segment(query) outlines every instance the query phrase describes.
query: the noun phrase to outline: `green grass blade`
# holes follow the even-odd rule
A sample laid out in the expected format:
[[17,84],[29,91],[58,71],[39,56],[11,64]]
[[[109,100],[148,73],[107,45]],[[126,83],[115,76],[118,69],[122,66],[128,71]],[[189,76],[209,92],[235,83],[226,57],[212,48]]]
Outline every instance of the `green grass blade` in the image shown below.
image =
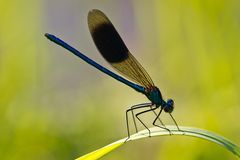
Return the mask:
[[[166,126],[167,128],[171,130],[172,136],[174,135],[189,136],[200,138],[213,142],[222,146],[237,156],[240,157],[240,148],[229,140],[225,138],[214,133],[210,132],[206,130],[190,127],[188,127],[180,126],[181,131],[178,131],[175,126]],[[123,145],[126,139],[126,138],[119,140],[104,147],[78,158],[75,160],[95,160],[100,158],[115,149]],[[151,137],[160,136],[166,136],[166,135],[170,136],[169,132],[166,130],[156,127],[152,127],[154,128],[150,128],[151,132]],[[126,142],[130,141],[144,138],[148,138],[149,136],[148,130],[143,130],[133,135],[131,135],[131,136]]]

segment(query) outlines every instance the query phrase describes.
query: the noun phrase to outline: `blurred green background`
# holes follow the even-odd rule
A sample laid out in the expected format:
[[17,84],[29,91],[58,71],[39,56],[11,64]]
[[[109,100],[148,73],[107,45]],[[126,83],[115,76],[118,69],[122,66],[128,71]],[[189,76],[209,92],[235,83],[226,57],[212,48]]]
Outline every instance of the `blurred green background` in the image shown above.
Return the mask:
[[[149,101],[145,97],[126,86],[101,73],[81,60],[47,40],[44,36],[45,32],[52,33],[62,38],[99,63],[110,68],[98,52],[91,38],[87,25],[87,17],[88,11],[94,8],[102,10],[111,20],[119,32],[129,49],[149,73],[155,83],[161,90],[164,98],[174,98],[176,107],[173,114],[180,125],[197,127],[207,129],[227,137],[236,143],[240,144],[239,124],[240,104],[240,0],[222,0],[218,1],[210,0],[131,0],[100,0],[68,0],[35,1],[23,0],[0,0],[0,159],[13,160],[21,159],[32,160],[73,159],[126,136],[125,111],[131,105]],[[236,158],[229,152],[215,144],[194,138],[171,136],[166,137],[150,138],[129,143],[103,158],[104,160],[121,159],[187,160],[232,159]],[[168,115],[163,113],[162,117],[165,124],[173,124]],[[153,114],[149,114],[144,117],[151,124]]]

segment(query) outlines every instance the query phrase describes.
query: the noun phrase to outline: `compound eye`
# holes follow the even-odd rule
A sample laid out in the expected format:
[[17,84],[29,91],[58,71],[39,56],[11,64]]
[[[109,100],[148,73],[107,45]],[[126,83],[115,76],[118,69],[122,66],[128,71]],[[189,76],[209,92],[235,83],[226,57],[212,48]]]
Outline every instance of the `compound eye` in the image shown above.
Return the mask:
[[167,101],[167,105],[170,106],[172,106],[173,108],[174,104],[174,101],[172,99],[168,99]]
[[174,101],[172,99],[168,99],[170,100],[167,100],[166,106],[164,107],[164,111],[168,113],[171,113],[173,111],[174,107]]

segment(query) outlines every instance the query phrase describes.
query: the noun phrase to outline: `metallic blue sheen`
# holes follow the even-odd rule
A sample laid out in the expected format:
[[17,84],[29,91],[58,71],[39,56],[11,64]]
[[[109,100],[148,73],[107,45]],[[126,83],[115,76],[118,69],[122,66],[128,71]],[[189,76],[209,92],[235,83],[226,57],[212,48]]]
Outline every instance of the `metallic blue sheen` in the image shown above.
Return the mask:
[[146,91],[146,94],[145,94],[150,101],[154,104],[156,104],[158,106],[164,106],[166,102],[163,100],[160,90],[155,86],[152,87],[147,89],[149,90]]
[[141,86],[131,82],[120,76],[111,71],[97,63],[86,56],[84,55],[80,52],[65,42],[59,38],[51,34],[46,33],[45,36],[50,40],[66,49],[74,54],[89,64],[101,71],[115,79],[125,84],[139,92],[146,94],[145,92],[145,88]]

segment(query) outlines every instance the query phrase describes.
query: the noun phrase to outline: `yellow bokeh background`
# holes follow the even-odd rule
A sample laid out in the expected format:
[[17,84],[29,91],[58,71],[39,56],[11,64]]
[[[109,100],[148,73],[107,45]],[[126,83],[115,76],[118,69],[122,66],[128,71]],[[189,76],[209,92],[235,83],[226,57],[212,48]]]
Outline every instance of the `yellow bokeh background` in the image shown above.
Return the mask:
[[[91,38],[87,25],[87,17],[88,11],[94,8],[100,9],[110,18],[131,52],[150,74],[156,86],[160,88],[164,98],[174,98],[176,107],[173,114],[179,125],[203,128],[215,132],[228,138],[240,145],[240,126],[238,122],[240,110],[240,0],[233,0],[207,1],[195,0],[191,1],[187,0],[125,0],[121,1],[113,0],[66,1],[60,0],[45,1],[9,0],[0,0],[0,159],[12,160],[23,159],[27,160],[34,159],[74,159],[126,136],[125,110],[132,105],[144,102],[148,102],[147,98],[124,85],[98,71],[62,48],[52,43],[43,36],[47,32],[57,35],[77,48],[86,55],[103,65],[111,69],[98,52]],[[199,139],[184,137],[169,136],[145,139],[127,144],[103,158],[107,160],[114,159],[131,159],[182,160],[235,159],[232,154],[219,146]],[[168,115],[162,114],[162,120],[167,124],[173,124]],[[150,127],[152,118],[151,114],[143,116]]]

